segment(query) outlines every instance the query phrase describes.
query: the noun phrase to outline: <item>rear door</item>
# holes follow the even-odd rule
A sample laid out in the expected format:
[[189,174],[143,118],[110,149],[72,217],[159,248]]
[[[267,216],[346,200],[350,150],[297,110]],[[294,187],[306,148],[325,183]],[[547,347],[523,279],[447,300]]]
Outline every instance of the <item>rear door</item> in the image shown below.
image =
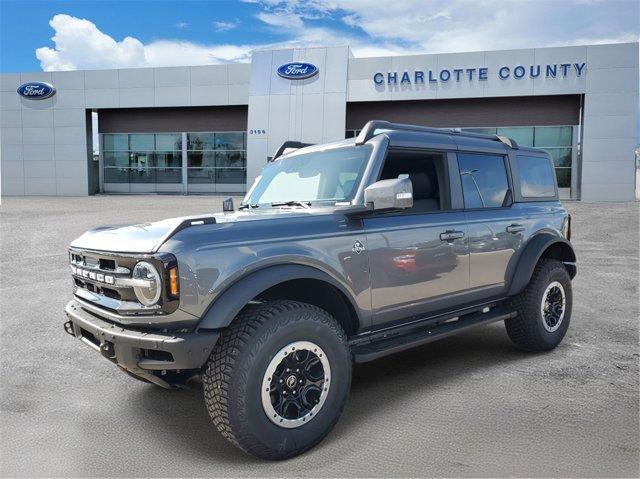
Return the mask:
[[[385,179],[404,174],[408,174],[414,186],[414,207],[407,211],[377,214],[364,219],[370,263],[372,309],[374,326],[416,316],[421,316],[448,306],[469,288],[469,273],[468,238],[464,210],[452,208],[451,191],[449,184],[449,161],[456,158],[443,152],[425,150],[421,151],[402,152],[390,150],[379,179]],[[395,167],[388,162],[397,162]]]
[[479,153],[462,151],[457,154],[458,163],[463,192],[469,239],[470,269],[469,286],[474,300],[478,300],[502,294],[507,286],[507,273],[510,265],[516,258],[522,245],[527,222],[523,216],[521,208],[514,207],[508,197],[514,196],[506,153]]

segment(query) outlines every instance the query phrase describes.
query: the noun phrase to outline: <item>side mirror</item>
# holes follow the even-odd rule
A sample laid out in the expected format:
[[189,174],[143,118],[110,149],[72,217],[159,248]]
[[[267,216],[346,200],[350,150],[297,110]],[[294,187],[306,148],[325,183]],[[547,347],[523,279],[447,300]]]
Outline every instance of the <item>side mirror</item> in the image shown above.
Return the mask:
[[367,187],[364,192],[365,203],[374,211],[390,210],[397,209],[407,209],[413,207],[413,197],[411,180],[407,176],[394,179],[381,180]]
[[231,197],[224,199],[223,201],[223,212],[226,213],[233,212],[235,211],[234,206],[233,198]]

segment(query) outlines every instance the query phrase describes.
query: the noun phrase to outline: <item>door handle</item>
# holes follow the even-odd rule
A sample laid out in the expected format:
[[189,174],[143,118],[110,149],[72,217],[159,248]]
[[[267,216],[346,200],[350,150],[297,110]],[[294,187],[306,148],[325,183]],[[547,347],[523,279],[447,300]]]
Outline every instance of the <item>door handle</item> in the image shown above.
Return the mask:
[[443,241],[450,241],[463,238],[465,236],[463,231],[453,231],[449,230],[440,234],[440,240]]
[[520,224],[512,224],[506,227],[506,231],[509,233],[517,233],[521,232],[525,230],[525,226]]

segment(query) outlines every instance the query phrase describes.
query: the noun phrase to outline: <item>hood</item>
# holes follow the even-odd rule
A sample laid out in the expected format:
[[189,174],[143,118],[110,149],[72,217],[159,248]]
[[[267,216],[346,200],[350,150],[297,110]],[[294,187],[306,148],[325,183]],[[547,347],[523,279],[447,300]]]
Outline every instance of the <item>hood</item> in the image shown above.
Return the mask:
[[182,217],[168,219],[156,222],[130,225],[106,226],[97,227],[86,232],[72,242],[70,246],[75,248],[123,253],[153,253],[173,234],[186,223],[187,226],[192,222],[207,220],[211,223],[213,215],[206,216]]
[[219,224],[243,221],[266,220],[284,216],[299,216],[322,212],[327,212],[328,208],[315,208],[311,209],[293,208],[269,208],[261,211],[257,210],[248,210],[225,214],[221,213],[172,218],[155,222],[131,225],[103,226],[95,228],[86,232],[72,242],[70,246],[74,248],[121,253],[154,253],[174,234],[183,229],[213,223]]

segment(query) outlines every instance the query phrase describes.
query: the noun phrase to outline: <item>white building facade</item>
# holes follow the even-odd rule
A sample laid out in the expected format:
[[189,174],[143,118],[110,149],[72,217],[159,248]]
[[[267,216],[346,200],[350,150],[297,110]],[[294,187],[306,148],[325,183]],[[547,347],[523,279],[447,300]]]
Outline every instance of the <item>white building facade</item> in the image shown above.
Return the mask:
[[[334,141],[355,135],[368,119],[380,119],[438,127],[458,128],[513,137],[520,144],[547,149],[554,158],[559,185],[564,197],[589,201],[628,201],[635,199],[636,170],[634,151],[638,144],[639,76],[638,43],[462,53],[364,58],[355,58],[347,46],[255,51],[250,64],[0,74],[0,159],[2,196],[43,195],[82,196],[97,193],[228,193],[245,191],[267,161],[285,140],[315,143]],[[301,78],[283,78],[282,65],[306,65],[315,74]],[[98,116],[99,155],[93,156],[92,114]],[[49,98],[35,99],[33,93],[44,83],[56,90]]]

